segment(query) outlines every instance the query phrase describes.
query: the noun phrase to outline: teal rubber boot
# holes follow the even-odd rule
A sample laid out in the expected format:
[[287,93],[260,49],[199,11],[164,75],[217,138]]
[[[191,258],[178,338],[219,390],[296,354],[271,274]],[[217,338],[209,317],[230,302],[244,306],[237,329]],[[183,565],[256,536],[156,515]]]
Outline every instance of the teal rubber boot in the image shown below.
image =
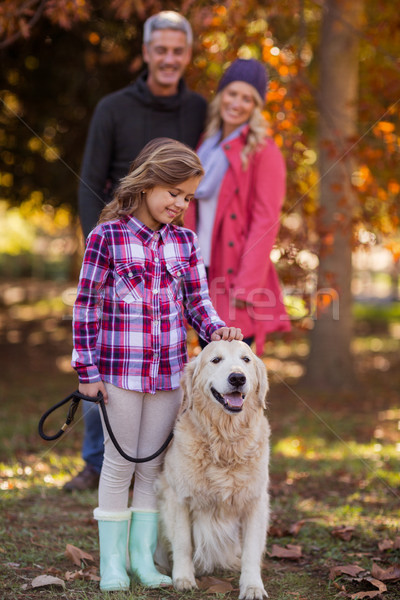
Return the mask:
[[154,588],[166,585],[172,585],[172,581],[170,577],[162,574],[157,570],[154,564],[153,556],[156,549],[158,530],[158,512],[154,512],[138,511],[132,510],[132,517],[130,533],[129,548],[131,571],[141,584],[147,587]]
[[100,553],[100,589],[103,591],[114,591],[129,590],[130,586],[130,580],[126,568],[126,558],[128,535],[128,528],[131,511],[115,512],[107,512],[96,508],[94,511],[94,518],[98,521]]

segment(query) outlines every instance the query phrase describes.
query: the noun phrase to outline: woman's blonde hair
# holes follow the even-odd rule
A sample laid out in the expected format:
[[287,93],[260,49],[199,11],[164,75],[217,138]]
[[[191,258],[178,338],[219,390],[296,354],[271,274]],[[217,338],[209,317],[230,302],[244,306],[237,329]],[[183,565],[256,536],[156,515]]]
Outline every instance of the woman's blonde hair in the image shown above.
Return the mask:
[[[243,168],[247,168],[249,156],[259,147],[264,144],[267,131],[268,124],[262,113],[263,102],[257,90],[252,86],[253,95],[255,102],[255,106],[248,123],[249,130],[246,142],[241,154]],[[210,137],[216,133],[222,128],[223,122],[220,113],[221,101],[221,97],[225,88],[223,88],[214,98],[209,105],[207,123],[205,131],[204,138]]]
[[144,200],[142,192],[158,186],[175,186],[193,177],[200,177],[204,175],[203,167],[197,155],[191,148],[180,142],[169,138],[155,138],[144,147],[132,164],[128,175],[121,179],[112,200],[102,211],[99,219],[99,223],[105,222],[134,214]]

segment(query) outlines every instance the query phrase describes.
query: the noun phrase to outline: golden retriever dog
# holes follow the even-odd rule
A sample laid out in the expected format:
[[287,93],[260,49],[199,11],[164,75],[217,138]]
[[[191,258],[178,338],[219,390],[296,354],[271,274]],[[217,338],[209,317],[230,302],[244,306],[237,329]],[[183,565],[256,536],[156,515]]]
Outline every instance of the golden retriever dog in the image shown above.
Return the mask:
[[195,576],[213,572],[217,569],[240,570],[240,599],[253,600],[267,596],[261,576],[261,562],[265,548],[269,516],[268,478],[270,428],[264,413],[268,381],[264,364],[245,343],[237,341],[219,341],[211,343],[192,361],[187,365],[183,377],[184,400],[181,413],[177,420],[172,442],[166,453],[163,470],[157,485],[159,494],[161,530],[172,556],[172,578],[176,590],[183,591],[196,587]]

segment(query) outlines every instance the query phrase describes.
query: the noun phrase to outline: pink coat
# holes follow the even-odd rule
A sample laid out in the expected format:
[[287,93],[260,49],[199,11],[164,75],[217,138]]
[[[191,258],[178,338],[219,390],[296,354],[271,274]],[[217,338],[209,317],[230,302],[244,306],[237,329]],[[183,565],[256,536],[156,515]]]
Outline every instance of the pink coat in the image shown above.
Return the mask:
[[[269,256],[280,226],[280,213],[284,197],[286,172],[283,158],[280,151],[272,139],[266,137],[266,144],[250,158],[247,170],[242,169],[240,154],[245,144],[248,128],[245,128],[239,137],[225,144],[224,150],[230,164],[221,185],[212,233],[211,262],[209,269],[209,283],[211,299],[220,317],[229,325],[240,327],[245,337],[255,336],[257,354],[261,355],[267,334],[274,331],[290,329],[289,318],[284,307],[278,277]],[[185,217],[185,225],[196,232],[196,202],[192,202]],[[245,309],[235,308],[233,298],[242,299],[249,303]]]

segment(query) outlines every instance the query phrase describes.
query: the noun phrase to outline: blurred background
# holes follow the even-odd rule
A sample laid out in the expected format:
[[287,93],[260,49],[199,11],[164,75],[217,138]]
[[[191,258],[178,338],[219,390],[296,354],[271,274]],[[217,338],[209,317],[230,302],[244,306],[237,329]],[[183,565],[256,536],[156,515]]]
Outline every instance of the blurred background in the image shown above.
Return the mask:
[[[128,84],[142,69],[141,36],[144,19],[161,9],[177,9],[190,19],[195,33],[194,57],[186,76],[189,85],[210,99],[225,66],[236,57],[254,57],[265,62],[271,77],[265,105],[271,134],[284,152],[288,170],[287,191],[279,238],[272,255],[286,290],[286,300],[293,322],[293,333],[286,341],[301,339],[301,361],[291,374],[305,375],[322,386],[347,387],[355,384],[354,335],[373,335],[371,350],[377,353],[383,344],[396,344],[400,337],[399,282],[399,154],[400,40],[399,17],[390,1],[373,2],[271,1],[234,0],[224,3],[195,1],[171,2],[117,0],[92,3],[82,0],[4,0],[0,10],[0,340],[5,355],[15,347],[44,349],[47,344],[60,340],[67,356],[70,348],[70,312],[84,244],[77,216],[77,189],[83,149],[93,108],[102,96]],[[67,368],[67,360],[52,361],[51,368]],[[341,68],[347,87],[338,85],[337,68]],[[375,368],[385,368],[386,361],[375,360]]]
[[[142,25],[147,17],[163,8],[181,11],[191,22],[194,32],[194,55],[186,77],[188,85],[211,100],[224,67],[237,57],[263,60],[271,77],[264,107],[272,135],[284,154],[287,167],[287,189],[279,236],[271,255],[283,283],[293,331],[267,339],[263,355],[270,376],[269,415],[273,431],[272,481],[271,486],[274,530],[269,535],[304,547],[303,568],[267,566],[271,592],[278,598],[333,599],[338,591],[328,583],[328,570],[345,556],[371,569],[370,556],[378,556],[381,565],[400,563],[399,515],[400,391],[399,216],[400,18],[397,5],[389,0],[234,0],[218,1],[98,0],[1,0],[0,11],[0,483],[5,509],[0,531],[8,533],[0,547],[0,558],[9,561],[2,577],[8,597],[30,599],[20,582],[50,566],[61,574],[68,566],[63,553],[66,542],[79,543],[90,553],[96,546],[96,530],[91,515],[96,502],[94,491],[67,497],[61,489],[65,481],[81,468],[81,417],[59,444],[45,444],[37,435],[37,422],[42,412],[77,388],[77,377],[71,369],[71,316],[84,244],[77,215],[77,192],[82,154],[91,116],[98,99],[132,81],[141,70]],[[78,573],[69,585],[95,599],[97,587]],[[331,527],[350,526],[342,540],[331,535]],[[47,429],[59,429],[65,415],[58,413]],[[189,332],[190,353],[198,352],[196,336]],[[292,528],[294,515],[308,526]],[[387,600],[400,597],[393,584]],[[291,581],[287,596],[284,581]]]

